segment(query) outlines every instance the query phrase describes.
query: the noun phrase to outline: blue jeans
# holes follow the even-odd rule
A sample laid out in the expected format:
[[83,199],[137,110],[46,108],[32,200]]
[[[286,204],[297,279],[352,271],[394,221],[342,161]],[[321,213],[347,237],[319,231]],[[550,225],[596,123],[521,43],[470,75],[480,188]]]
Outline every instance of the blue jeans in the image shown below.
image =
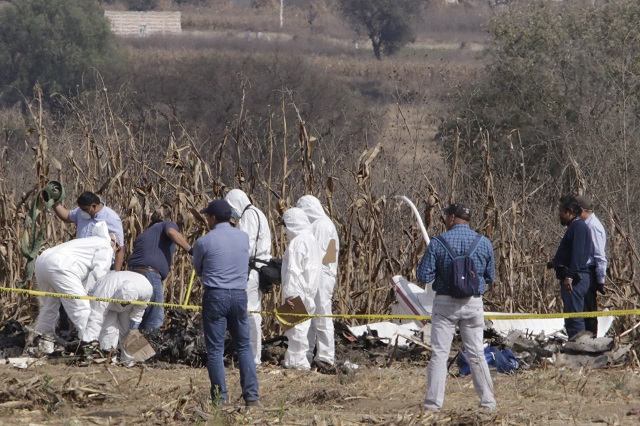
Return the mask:
[[[572,290],[571,294],[566,291],[562,281],[560,281],[561,291],[561,297],[563,301],[563,310],[565,313],[578,312],[584,312],[584,302],[585,296],[589,288],[589,274],[580,274],[581,280],[572,286]],[[570,338],[577,334],[581,331],[585,331],[585,322],[584,318],[566,318],[564,321],[568,337]]]
[[[584,312],[593,312],[598,311],[597,296],[597,292],[598,284],[595,266],[593,267],[589,267],[589,286],[584,299]],[[585,318],[585,329],[593,333],[593,337],[597,337],[598,319],[596,316],[591,318]]]
[[[139,329],[146,331],[153,330],[162,327],[164,320],[164,308],[157,306],[147,306],[144,313],[143,318],[140,324]],[[160,274],[149,270],[142,272],[135,270],[133,271],[140,273],[146,277],[152,285],[153,291],[150,302],[164,303],[164,293],[162,281]]]
[[247,402],[259,400],[258,383],[251,345],[247,309],[247,294],[245,290],[230,290],[206,288],[203,297],[203,308],[202,312],[204,333],[207,352],[207,367],[211,384],[211,391],[212,401],[218,404],[227,401],[228,397],[223,357],[226,332],[228,328],[237,352],[240,374],[240,380],[243,399]]

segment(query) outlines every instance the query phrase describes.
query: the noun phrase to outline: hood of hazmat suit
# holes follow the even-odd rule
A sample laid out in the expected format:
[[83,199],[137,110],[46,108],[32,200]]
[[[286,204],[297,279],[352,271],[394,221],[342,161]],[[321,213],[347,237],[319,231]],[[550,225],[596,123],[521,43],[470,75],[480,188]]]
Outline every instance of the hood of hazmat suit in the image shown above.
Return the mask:
[[321,274],[322,258],[317,241],[311,231],[311,225],[304,211],[298,208],[291,208],[284,213],[283,218],[286,232],[290,240],[283,258],[282,271],[282,295],[284,299],[300,296],[308,312],[313,313],[315,309],[314,297],[317,291]]
[[236,224],[236,228],[246,233],[249,237],[249,254],[251,258],[256,258],[267,261],[271,258],[271,235],[267,218],[262,211],[252,205],[247,195],[241,189],[233,189],[226,195],[225,199],[232,207],[238,217]]
[[248,197],[245,192],[239,189],[233,189],[229,191],[225,197],[225,199],[235,211],[237,218],[241,217],[244,211],[251,203],[250,199]]
[[[298,200],[297,207],[303,210],[311,223],[312,232],[316,238],[320,247],[321,255],[323,259],[323,273],[336,278],[337,272],[337,261],[339,250],[339,240],[337,231],[333,222],[325,212],[319,200],[315,197],[311,195],[305,195]],[[333,239],[335,247],[335,260],[325,257],[330,244]]]
[[305,195],[298,199],[296,206],[304,211],[308,218],[311,223],[314,223],[316,220],[327,216],[319,200],[315,196],[311,195]]

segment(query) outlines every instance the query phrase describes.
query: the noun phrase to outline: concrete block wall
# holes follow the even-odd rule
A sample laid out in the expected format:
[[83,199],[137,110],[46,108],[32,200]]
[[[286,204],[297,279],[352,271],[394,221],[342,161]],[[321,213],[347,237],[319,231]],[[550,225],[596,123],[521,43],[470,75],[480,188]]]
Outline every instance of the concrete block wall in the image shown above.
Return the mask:
[[126,36],[130,37],[135,36],[141,37],[150,36],[176,35],[182,33],[181,22],[181,12],[145,12],[123,11],[105,11],[105,16],[110,22],[112,31],[119,36]]

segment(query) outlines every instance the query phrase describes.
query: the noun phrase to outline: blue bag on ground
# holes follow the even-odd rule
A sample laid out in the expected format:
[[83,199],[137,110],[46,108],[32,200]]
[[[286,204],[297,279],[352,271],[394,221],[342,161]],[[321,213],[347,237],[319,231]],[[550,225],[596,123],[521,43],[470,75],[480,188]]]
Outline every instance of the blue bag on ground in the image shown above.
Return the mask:
[[[488,347],[484,349],[485,358],[490,368],[495,368],[499,373],[510,374],[514,371],[520,368],[520,363],[515,356],[513,352],[509,349],[500,350],[495,347]],[[469,375],[471,370],[468,358],[464,350],[460,350],[456,359],[460,375]]]

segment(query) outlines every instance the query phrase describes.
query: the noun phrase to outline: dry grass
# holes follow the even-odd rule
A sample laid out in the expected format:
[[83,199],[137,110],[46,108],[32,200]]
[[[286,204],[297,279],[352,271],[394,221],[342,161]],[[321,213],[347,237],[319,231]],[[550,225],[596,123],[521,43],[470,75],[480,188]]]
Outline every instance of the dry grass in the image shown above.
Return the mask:
[[[0,269],[5,287],[18,287],[24,275],[26,261],[19,251],[25,216],[38,191],[48,179],[62,181],[68,193],[67,205],[72,207],[75,196],[85,190],[94,190],[123,217],[127,250],[130,254],[134,239],[145,228],[157,203],[167,206],[188,240],[193,241],[204,232],[204,223],[197,210],[212,198],[223,196],[227,188],[240,187],[253,197],[255,203],[268,214],[274,237],[274,255],[282,255],[286,244],[282,230],[275,226],[283,210],[305,193],[314,193],[325,202],[340,231],[341,246],[338,281],[334,296],[336,313],[378,314],[387,312],[393,297],[386,279],[399,273],[413,279],[424,245],[407,209],[393,200],[393,194],[407,195],[423,208],[430,235],[444,231],[436,212],[455,194],[473,195],[475,210],[484,212],[474,225],[492,239],[496,252],[498,277],[496,288],[487,296],[488,309],[517,312],[555,312],[560,310],[554,277],[543,266],[555,250],[557,234],[536,230],[535,215],[527,212],[527,199],[494,183],[491,158],[485,156],[485,179],[465,188],[464,168],[454,165],[451,176],[442,162],[438,168],[423,168],[434,154],[423,142],[432,126],[422,95],[398,100],[396,116],[389,119],[397,129],[384,145],[364,147],[350,155],[329,150],[321,141],[312,140],[310,126],[301,117],[291,94],[283,92],[282,102],[268,121],[252,121],[244,103],[225,135],[218,141],[194,139],[178,122],[155,115],[154,122],[135,130],[130,123],[127,94],[99,90],[67,103],[72,114],[62,122],[40,110],[38,103],[32,104],[28,144],[34,148],[30,185],[23,195],[15,193],[16,184],[9,169],[2,170],[0,220],[4,228],[0,252]],[[191,271],[188,257],[179,252],[166,283],[166,300],[170,303],[183,303]],[[611,251],[616,255],[611,272],[615,283],[621,283],[632,274],[632,246],[613,229]],[[33,318],[37,308],[36,300],[13,294],[4,294],[3,318]],[[635,307],[635,285],[612,285],[604,306],[621,309]],[[44,249],[73,237],[74,229],[52,218],[46,222]],[[330,167],[335,156],[345,156],[341,163],[353,165],[345,171]],[[625,317],[615,324],[618,334],[635,324]],[[278,326],[271,317],[265,320],[267,335],[279,332]],[[279,301],[278,294],[267,297],[264,308],[270,311]],[[190,302],[199,302],[200,284],[196,281]],[[162,125],[170,128],[168,140],[158,139]],[[429,208],[427,197],[433,197],[435,204]]]
[[419,407],[426,388],[425,365],[402,365],[394,364],[393,368],[362,368],[349,375],[327,376],[312,372],[290,371],[272,367],[261,368],[258,373],[265,411],[247,413],[242,410],[238,370],[227,370],[227,381],[231,400],[236,406],[216,409],[210,405],[208,377],[203,369],[180,369],[99,367],[79,368],[60,366],[33,366],[25,371],[10,369],[0,370],[0,421],[15,424],[110,424],[125,422],[129,424],[189,424],[236,425],[240,424],[321,425],[429,425],[433,424],[458,425],[481,424],[535,425],[590,424],[629,425],[638,423],[638,414],[626,415],[638,409],[637,396],[640,391],[640,378],[636,372],[625,369],[593,371],[570,371],[549,367],[544,370],[521,372],[513,376],[492,374],[498,405],[497,412],[488,414],[477,411],[477,400],[470,377],[449,377],[444,409],[441,413],[422,413]]
[[[253,90],[251,81],[241,80],[241,87],[222,86],[239,95],[223,134],[200,134],[195,122],[186,129],[174,114],[172,103],[140,106],[126,90],[111,92],[101,89],[64,102],[70,115],[54,117],[35,102],[27,119],[16,111],[4,112],[2,120],[6,135],[27,130],[23,149],[17,144],[4,151],[0,168],[0,224],[4,225],[0,248],[0,270],[4,286],[20,286],[26,263],[20,252],[24,218],[36,194],[47,180],[61,180],[67,189],[67,207],[84,190],[94,190],[123,217],[128,253],[136,236],[145,228],[156,204],[169,206],[174,219],[191,242],[204,232],[204,223],[196,211],[211,198],[223,196],[227,188],[242,187],[268,215],[274,236],[274,253],[281,256],[286,244],[282,231],[275,226],[283,209],[294,204],[300,195],[314,193],[327,205],[339,229],[342,249],[335,299],[335,312],[354,314],[384,314],[394,299],[386,279],[398,273],[415,280],[415,269],[425,246],[407,208],[393,200],[393,195],[407,195],[423,211],[431,235],[444,231],[438,212],[451,198],[465,198],[476,211],[473,226],[490,236],[496,250],[497,283],[486,299],[489,310],[520,312],[557,312],[561,310],[555,277],[543,267],[554,252],[563,230],[556,223],[553,203],[548,203],[538,185],[528,181],[494,180],[496,165],[488,154],[489,135],[480,134],[470,146],[484,153],[481,177],[469,175],[468,165],[455,163],[446,153],[457,152],[433,137],[442,118],[447,115],[445,90],[436,90],[470,78],[480,70],[481,61],[443,63],[427,58],[408,57],[398,61],[376,61],[372,57],[316,55],[303,58],[310,66],[369,93],[374,102],[365,106],[380,114],[357,133],[347,132],[323,139],[320,126],[301,115],[299,105],[307,100],[281,86],[278,104],[269,106],[269,116],[256,112],[261,106],[247,104],[245,96]],[[611,283],[602,305],[615,309],[635,308],[639,290],[634,279],[638,253],[624,233],[619,218],[610,222]],[[215,51],[205,43],[201,46],[164,49],[132,44],[141,63],[186,62]],[[166,284],[167,302],[183,302],[190,274],[189,258],[179,252]],[[3,317],[32,318],[37,308],[35,300],[12,294],[5,297]],[[54,219],[46,222],[45,248],[73,237],[74,229]],[[631,318],[615,322],[618,334],[635,324]],[[272,318],[266,318],[267,335],[280,331]],[[268,296],[264,308],[269,310],[279,302],[279,295]],[[238,53],[231,49],[215,53],[221,58],[231,58]],[[514,149],[512,158],[500,160],[520,163],[519,151]],[[197,280],[191,302],[199,302],[199,284]],[[273,51],[251,53],[273,59]]]

